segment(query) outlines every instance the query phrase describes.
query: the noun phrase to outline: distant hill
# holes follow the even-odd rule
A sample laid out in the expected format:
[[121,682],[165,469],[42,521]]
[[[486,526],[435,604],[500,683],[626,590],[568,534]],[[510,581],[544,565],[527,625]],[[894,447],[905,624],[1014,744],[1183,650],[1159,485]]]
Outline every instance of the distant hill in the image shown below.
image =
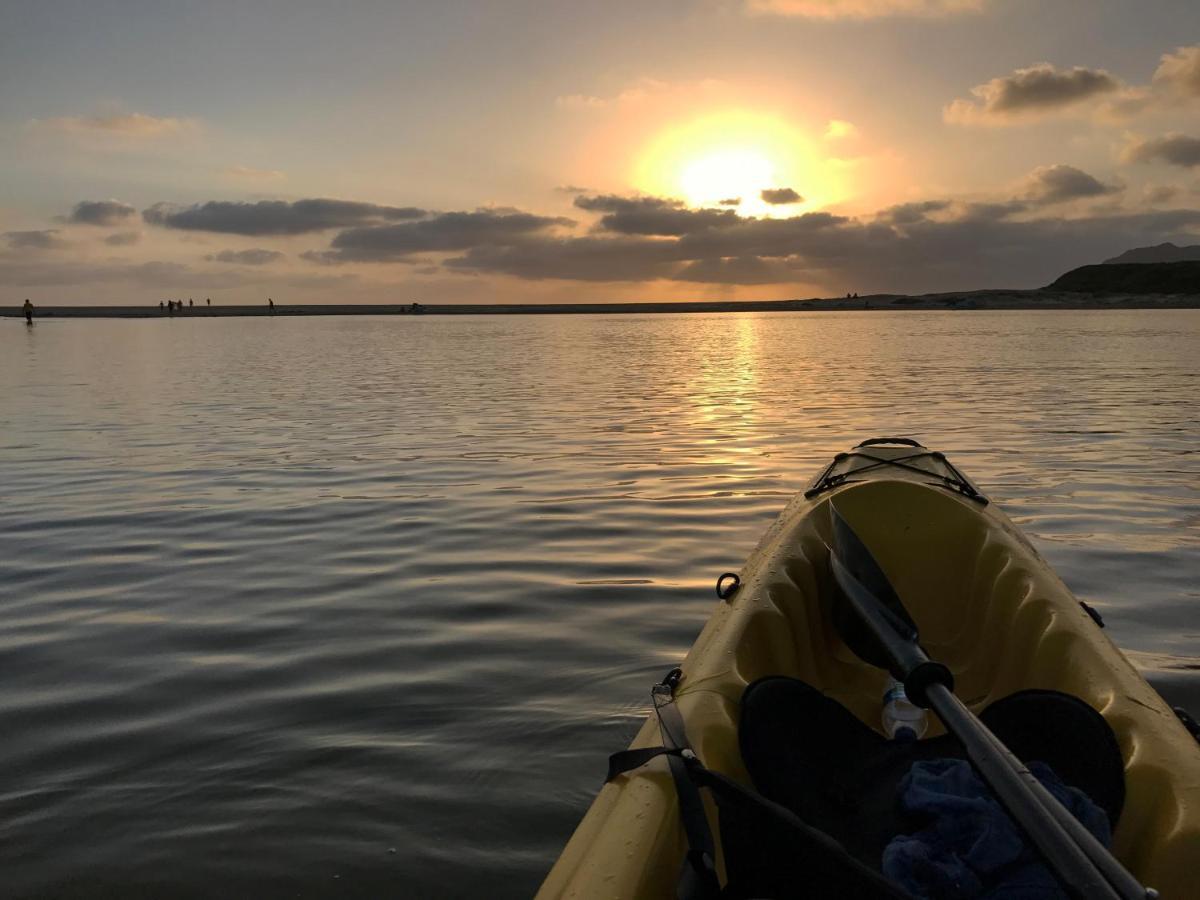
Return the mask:
[[1192,261],[1149,263],[1108,263],[1084,266],[1067,272],[1050,285],[1047,290],[1087,293],[1166,294],[1200,294],[1200,259]]
[[1105,260],[1103,264],[1126,264],[1165,263],[1191,261],[1200,261],[1200,245],[1194,245],[1181,247],[1169,242],[1165,242],[1156,246],[1136,248],[1128,250],[1118,256]]

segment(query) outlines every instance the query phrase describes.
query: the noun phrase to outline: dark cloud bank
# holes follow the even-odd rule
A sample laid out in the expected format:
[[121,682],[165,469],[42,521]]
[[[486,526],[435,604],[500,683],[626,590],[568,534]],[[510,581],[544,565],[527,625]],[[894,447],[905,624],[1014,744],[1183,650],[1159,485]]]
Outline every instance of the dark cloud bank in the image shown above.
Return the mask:
[[420,221],[402,224],[346,229],[334,237],[329,251],[304,253],[306,260],[322,262],[374,262],[407,261],[415,254],[463,251],[479,245],[501,245],[526,239],[555,225],[572,225],[571,219],[540,216],[515,210],[479,210],[474,212],[451,212],[434,215]]
[[628,198],[614,195],[578,196],[574,202],[576,207],[585,211],[602,213],[597,230],[618,234],[637,235],[681,236],[701,228],[721,228],[735,226],[741,219],[733,209],[687,209],[681,201],[655,197]]
[[106,200],[102,201],[82,201],[76,204],[67,219],[70,223],[100,226],[109,226],[126,224],[137,215],[137,210],[132,206],[116,200]]
[[1125,160],[1131,162],[1162,162],[1186,168],[1190,168],[1200,166],[1200,138],[1173,133],[1161,137],[1136,141],[1127,148],[1124,155]]
[[206,256],[206,260],[211,261],[232,264],[257,266],[265,265],[283,258],[284,254],[280,252],[261,248],[254,248],[245,250],[224,250],[212,255]]
[[[308,261],[330,265],[350,263],[406,264],[426,275],[441,272],[594,282],[640,282],[658,280],[718,284],[803,284],[864,291],[920,291],[995,286],[1023,287],[1044,284],[1071,267],[1100,260],[1134,246],[1193,236],[1200,227],[1200,210],[1103,211],[1088,202],[1118,193],[1122,186],[1103,182],[1077,168],[1061,165],[1036,169],[1012,199],[982,202],[937,199],[901,204],[860,219],[820,211],[783,218],[747,218],[728,208],[690,209],[677,200],[649,196],[579,195],[572,202],[591,223],[503,208],[441,213],[332,200],[251,203],[209,202],[169,214],[147,211],[146,221],[168,227],[224,233],[295,234],[334,228],[333,222],[353,220],[354,225],[341,227],[326,246],[301,254]],[[280,258],[276,251],[258,248],[214,253],[210,261],[260,266]]]
[[144,210],[143,217],[147,223],[173,229],[257,236],[264,235],[294,235],[377,222],[420,219],[426,211],[411,207],[393,207],[366,203],[326,199],[306,199],[293,202],[279,201],[237,202],[213,201],[186,207],[177,207],[161,203]]
[[13,231],[4,232],[2,236],[10,250],[41,250],[54,249],[63,245],[55,228],[45,230]]
[[1123,86],[1121,82],[1104,70],[1076,67],[1069,69],[1059,69],[1046,62],[1013,71],[971,89],[974,100],[957,100],[945,110],[948,119],[960,121],[1002,120],[1006,118],[1047,112],[1072,106],[1095,97],[1120,91]]
[[1200,98],[1200,45],[1190,45],[1162,55],[1149,85],[1129,85],[1102,69],[1078,66],[1068,69],[1060,69],[1048,63],[1038,63],[992,79],[971,89],[972,98],[955,100],[944,109],[946,120],[967,123],[1006,124],[1032,117],[1073,110],[1095,100],[1099,110],[1110,118],[1121,119],[1156,110],[1174,109]]
[[1103,183],[1091,175],[1075,167],[1062,164],[1037,168],[1027,180],[1027,198],[1032,203],[1040,205],[1050,205],[1078,199],[1104,196],[1119,193],[1122,189],[1121,185]]

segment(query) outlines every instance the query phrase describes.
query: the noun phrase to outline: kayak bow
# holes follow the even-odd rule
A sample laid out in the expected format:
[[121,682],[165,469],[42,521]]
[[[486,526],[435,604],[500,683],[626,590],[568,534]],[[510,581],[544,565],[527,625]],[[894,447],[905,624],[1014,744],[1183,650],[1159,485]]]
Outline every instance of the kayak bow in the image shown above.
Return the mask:
[[[739,750],[740,704],[746,687],[769,675],[800,679],[850,711],[861,722],[878,732],[887,674],[858,655],[863,647],[839,622],[828,547],[834,545],[832,503],[872,553],[903,606],[889,613],[902,632],[908,616],[929,658],[945,665],[953,675],[954,692],[973,713],[1028,688],[1068,693],[1102,715],[1116,739],[1124,769],[1124,801],[1113,837],[1112,853],[1133,876],[1168,899],[1193,896],[1200,845],[1200,747],[1181,721],[1100,629],[1095,614],[1076,599],[1012,522],[942,455],[908,439],[876,439],[834,458],[808,489],[793,499],[761,540],[683,662],[672,696],[692,750],[707,771],[748,788],[754,785]],[[677,753],[617,776],[603,787],[542,885],[538,897],[672,897],[688,847],[671,767],[681,764]],[[658,717],[651,717],[631,744],[632,750],[662,746]],[[726,873],[715,805],[705,801],[721,879]],[[943,734],[935,721],[927,738]]]

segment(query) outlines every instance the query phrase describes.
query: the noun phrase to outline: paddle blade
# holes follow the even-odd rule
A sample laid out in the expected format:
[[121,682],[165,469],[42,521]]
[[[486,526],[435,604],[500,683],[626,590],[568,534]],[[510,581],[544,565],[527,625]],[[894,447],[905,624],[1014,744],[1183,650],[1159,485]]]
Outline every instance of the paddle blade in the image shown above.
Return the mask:
[[[901,642],[915,645],[919,639],[916,625],[905,609],[894,588],[869,550],[831,502],[829,506],[833,529],[833,544],[829,548],[836,589],[832,612],[834,626],[844,643],[859,657],[874,666],[891,670],[895,664],[895,656],[881,645],[878,625],[887,625]],[[864,620],[864,612],[869,612],[877,627],[869,627]],[[852,578],[839,577],[839,565]]]

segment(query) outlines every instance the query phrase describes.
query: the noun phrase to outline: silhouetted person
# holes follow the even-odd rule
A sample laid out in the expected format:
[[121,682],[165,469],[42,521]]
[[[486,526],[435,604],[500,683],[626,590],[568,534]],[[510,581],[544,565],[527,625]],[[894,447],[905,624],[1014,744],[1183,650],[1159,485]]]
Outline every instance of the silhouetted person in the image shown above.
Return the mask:
[[193,307],[194,306],[192,298],[189,298],[188,305],[189,309]]
[[211,306],[211,298],[206,298],[206,304],[207,306]]
[[168,301],[168,314],[172,316],[174,315],[175,307],[175,301]]
[[28,326],[33,324],[33,316],[34,308],[30,300],[26,298],[23,305],[23,312]]
[[160,300],[158,304],[158,307],[160,311],[160,313],[164,311],[164,302]]
[[268,304],[270,312],[273,316],[275,306],[272,299],[268,297]]

